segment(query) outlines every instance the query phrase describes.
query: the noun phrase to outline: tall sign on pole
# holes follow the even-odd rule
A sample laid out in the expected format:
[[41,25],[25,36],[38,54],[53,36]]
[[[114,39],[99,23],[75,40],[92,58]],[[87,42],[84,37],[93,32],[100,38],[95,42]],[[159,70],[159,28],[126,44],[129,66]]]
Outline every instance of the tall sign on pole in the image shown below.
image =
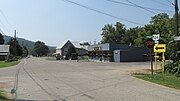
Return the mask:
[[151,65],[151,71],[153,77],[153,64],[152,53],[154,45],[154,43],[152,39],[153,38],[148,38],[150,39],[146,40],[146,45],[149,49],[149,54]]
[[156,34],[158,35],[154,34],[152,38],[154,41],[154,43],[158,44],[160,42],[158,41],[160,38],[160,34]]

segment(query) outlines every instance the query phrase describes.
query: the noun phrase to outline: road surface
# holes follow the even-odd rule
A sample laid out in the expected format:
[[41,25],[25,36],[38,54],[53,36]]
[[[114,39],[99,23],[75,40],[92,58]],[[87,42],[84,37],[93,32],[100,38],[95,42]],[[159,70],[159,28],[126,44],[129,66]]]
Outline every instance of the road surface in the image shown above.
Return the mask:
[[[17,90],[17,96],[16,100],[42,100],[51,101],[55,100],[60,101],[179,101],[180,97],[180,91],[155,84],[140,80],[131,76],[128,70],[135,69],[149,68],[149,62],[140,62],[132,63],[134,62],[122,63],[105,63],[74,61],[49,61],[44,59],[38,58],[30,58],[28,59],[24,59],[19,65],[12,67],[0,69],[0,87],[9,92],[14,87],[14,83]],[[15,78],[16,77],[18,82],[15,83]],[[17,72],[19,69],[19,73]]]

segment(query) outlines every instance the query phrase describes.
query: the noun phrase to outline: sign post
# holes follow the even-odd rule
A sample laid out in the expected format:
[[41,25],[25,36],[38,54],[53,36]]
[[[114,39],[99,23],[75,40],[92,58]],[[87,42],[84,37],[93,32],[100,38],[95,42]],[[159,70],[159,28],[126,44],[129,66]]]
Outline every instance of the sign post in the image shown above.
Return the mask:
[[154,44],[154,43],[152,39],[147,41],[146,40],[146,45],[149,49],[149,51],[150,55],[149,53],[151,65],[151,72],[153,77],[153,64],[152,55],[152,51]]
[[161,66],[162,72],[164,72],[165,60],[166,44],[155,44],[154,48],[155,58],[155,65],[157,69],[157,53],[162,53],[162,62]]
[[158,34],[154,34],[152,38],[154,41],[154,43],[158,44],[159,43],[158,39],[159,41],[160,35]]

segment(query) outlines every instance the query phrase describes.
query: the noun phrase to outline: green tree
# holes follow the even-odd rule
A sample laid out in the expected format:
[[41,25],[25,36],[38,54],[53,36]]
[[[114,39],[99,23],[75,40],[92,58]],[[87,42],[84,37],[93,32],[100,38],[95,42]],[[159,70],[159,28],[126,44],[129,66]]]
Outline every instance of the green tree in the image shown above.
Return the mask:
[[173,24],[173,20],[170,18],[168,17],[170,16],[165,13],[161,13],[156,15],[152,17],[151,18],[150,23],[144,26],[142,31],[138,32],[138,36],[136,40],[135,38],[135,44],[138,46],[143,46],[144,40],[145,37],[148,36],[152,36],[154,34],[160,34],[161,40],[160,38],[160,43],[164,43],[168,45],[173,39],[174,35],[173,34],[173,28],[174,30]]
[[117,22],[114,26],[109,24],[105,25],[103,29],[102,27],[102,35],[101,33],[102,38],[101,43],[117,43],[121,44],[122,43],[126,43],[122,41],[124,40],[123,39],[125,35],[126,30],[125,25],[119,22]]
[[73,45],[71,45],[68,50],[67,54],[66,55],[66,59],[73,58],[77,58],[77,54],[76,49]]
[[33,55],[36,56],[47,56],[47,55],[49,51],[48,45],[47,47],[44,42],[38,41],[36,42],[35,43],[33,50]]
[[25,57],[27,57],[29,53],[27,47],[25,46],[22,47],[23,52],[22,56]]
[[17,40],[15,38],[11,38],[9,42],[6,44],[10,45],[10,54],[14,56],[22,56],[23,52],[22,48],[19,44]]
[[129,44],[134,45],[135,45],[135,39],[139,38],[138,37],[138,33],[143,30],[142,29],[141,27],[134,27],[136,28],[131,28],[127,30],[126,31],[126,32],[123,39],[122,39],[124,44],[126,44],[131,45]]
[[2,34],[0,32],[0,45],[4,44],[4,39]]

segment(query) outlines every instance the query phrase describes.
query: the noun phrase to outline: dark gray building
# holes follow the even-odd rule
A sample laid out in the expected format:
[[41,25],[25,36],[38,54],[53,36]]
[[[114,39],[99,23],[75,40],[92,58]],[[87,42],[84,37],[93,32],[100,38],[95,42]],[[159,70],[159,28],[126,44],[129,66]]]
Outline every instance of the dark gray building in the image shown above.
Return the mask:
[[104,60],[112,62],[134,62],[143,61],[147,61],[149,60],[148,56],[149,50],[147,48],[141,47],[130,46],[121,44],[108,43],[104,44],[91,45],[88,47],[88,51],[89,53],[90,59],[98,59],[103,61]]

